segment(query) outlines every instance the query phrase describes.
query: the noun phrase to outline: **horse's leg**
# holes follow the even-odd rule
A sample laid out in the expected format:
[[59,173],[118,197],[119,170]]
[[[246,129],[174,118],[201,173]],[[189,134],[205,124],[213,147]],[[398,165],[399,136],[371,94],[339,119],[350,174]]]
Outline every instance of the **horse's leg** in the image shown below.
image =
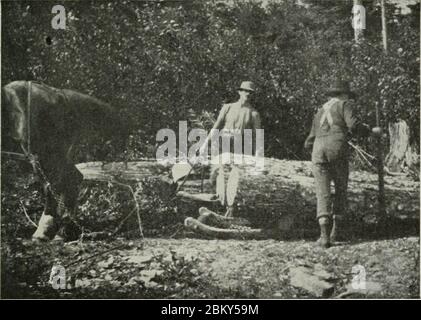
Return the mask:
[[34,240],[47,241],[53,238],[58,229],[58,225],[57,220],[54,215],[54,213],[57,209],[57,204],[48,188],[47,184],[44,183],[43,187],[44,195],[44,209],[41,217],[39,221],[37,229],[32,236],[33,241]]
[[70,227],[73,223],[71,218],[74,214],[76,210],[80,186],[83,180],[83,176],[76,168],[72,163],[66,163],[63,169],[61,177],[61,188],[60,195],[62,200],[63,206],[57,208],[57,216],[59,216],[62,222],[58,233],[55,240],[60,240],[70,238],[72,237],[72,232]]
[[[59,210],[60,205],[57,200],[53,195],[51,191],[51,187],[57,194],[59,185],[57,182],[60,175],[60,168],[58,167],[60,163],[58,153],[51,153],[47,156],[43,156],[44,152],[40,153],[39,163],[41,172],[37,170],[37,166],[34,167],[36,175],[40,177],[43,185],[44,197],[44,210],[38,224],[38,228],[32,236],[33,240],[40,240],[44,241],[51,240],[56,234],[60,224],[57,214]],[[45,177],[49,181],[44,181]]]
[[67,227],[69,226],[69,215],[71,216],[76,209],[79,190],[83,177],[74,165],[66,164],[59,175],[58,179],[58,183],[53,186],[54,190],[57,195],[58,199],[55,199],[49,190],[45,186],[44,188],[45,200],[44,211],[38,224],[38,228],[32,236],[34,240],[42,240],[44,241],[53,239],[58,230],[58,236],[55,240],[59,240],[62,238],[68,237]]
[[[67,161],[63,161],[64,157],[62,151],[50,153],[48,157],[41,157],[40,161],[42,169],[42,172],[35,172],[42,177],[46,177],[48,181],[43,180],[45,201],[43,213],[38,224],[38,228],[33,235],[32,238],[36,240],[50,240],[55,236],[62,224],[61,220],[65,209],[65,196],[67,187],[65,173],[68,170],[66,165]],[[53,196],[52,189],[54,193]]]

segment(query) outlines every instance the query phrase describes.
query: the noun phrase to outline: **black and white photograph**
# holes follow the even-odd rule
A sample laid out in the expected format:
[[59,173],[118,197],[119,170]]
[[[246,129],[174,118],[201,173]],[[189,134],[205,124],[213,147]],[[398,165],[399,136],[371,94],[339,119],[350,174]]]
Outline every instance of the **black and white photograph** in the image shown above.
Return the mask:
[[[258,300],[315,300],[420,299],[420,0],[74,0],[57,1],[1,0],[1,258],[0,299],[117,299],[166,300],[156,317],[221,315],[256,316],[263,314]],[[205,308],[183,306],[183,301],[209,301]],[[240,300],[224,305],[222,300]]]

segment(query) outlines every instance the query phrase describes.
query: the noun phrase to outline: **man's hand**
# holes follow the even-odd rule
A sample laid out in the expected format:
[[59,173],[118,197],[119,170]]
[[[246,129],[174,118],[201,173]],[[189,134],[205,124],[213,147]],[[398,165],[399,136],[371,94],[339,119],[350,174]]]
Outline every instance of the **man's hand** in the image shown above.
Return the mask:
[[365,137],[366,137],[370,135],[370,126],[368,124],[364,123],[362,125],[362,136]]
[[306,141],[304,144],[304,146],[305,150],[310,151],[311,151],[311,150],[313,146],[313,142]]
[[208,146],[208,142],[206,140],[206,142],[202,144],[202,145],[199,149],[199,156],[203,157],[207,157]]
[[382,135],[382,131],[383,132],[381,127],[373,127],[371,130],[373,135],[377,137],[380,137]]

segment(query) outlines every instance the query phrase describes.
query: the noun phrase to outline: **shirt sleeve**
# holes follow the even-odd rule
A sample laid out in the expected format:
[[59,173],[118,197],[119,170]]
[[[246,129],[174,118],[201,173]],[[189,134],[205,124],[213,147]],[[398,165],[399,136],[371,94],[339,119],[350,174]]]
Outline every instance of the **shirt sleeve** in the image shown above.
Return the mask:
[[348,133],[352,136],[365,136],[369,135],[370,129],[368,125],[363,123],[359,121],[358,120],[355,115],[355,103],[349,100],[344,103],[343,108],[344,119],[348,129]]
[[316,136],[315,131],[315,119],[313,119],[311,131],[306,140],[304,144],[304,147],[307,149],[311,148],[314,143],[315,137]]

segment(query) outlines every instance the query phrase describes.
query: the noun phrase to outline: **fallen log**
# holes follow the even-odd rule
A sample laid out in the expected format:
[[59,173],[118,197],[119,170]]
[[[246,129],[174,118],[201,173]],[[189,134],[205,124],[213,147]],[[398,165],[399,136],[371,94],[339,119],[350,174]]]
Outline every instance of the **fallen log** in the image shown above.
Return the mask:
[[272,237],[273,236],[263,229],[255,229],[244,227],[233,228],[231,229],[218,228],[206,225],[195,219],[191,217],[185,218],[184,224],[187,228],[197,233],[214,238],[227,239],[263,239]]
[[167,163],[160,163],[153,159],[142,159],[144,160],[131,162],[116,162],[104,163],[99,161],[95,162],[90,162],[77,164],[76,167],[82,174],[85,180],[104,181],[109,181],[116,178],[122,181],[138,181],[145,178],[157,177],[164,178],[169,178],[166,182],[170,183],[169,172],[171,168],[171,164]]
[[202,206],[199,210],[199,217],[197,220],[202,223],[211,226],[228,229],[237,226],[245,226],[249,227],[251,224],[249,220],[239,217],[226,217],[218,214]]
[[[199,209],[199,217],[197,220],[193,218],[187,218],[184,225],[194,231],[204,234],[213,238],[219,238],[250,239],[281,238],[285,236],[287,232],[283,233],[284,230],[277,225],[273,225],[272,228],[256,229],[254,230],[249,220],[239,217],[228,217],[220,215],[204,207]],[[194,219],[192,220],[187,220],[188,219]]]
[[[235,215],[246,218],[255,226],[264,228],[272,226],[275,220],[285,231],[297,223],[311,228],[315,228],[316,198],[310,162],[302,161],[291,161],[265,158],[264,171],[258,172],[253,165],[241,164],[236,166],[240,172],[234,201]],[[403,177],[387,176],[385,180],[386,210],[388,217],[405,220],[419,221],[419,212],[420,208],[419,199],[419,182]],[[348,213],[352,220],[374,221],[377,214],[377,202],[378,194],[376,174],[360,171],[351,172],[348,193]],[[219,175],[214,173],[221,169],[219,165],[210,166],[211,181],[205,184],[205,192],[215,192]],[[184,187],[184,191],[191,194],[199,194],[199,181],[188,181]],[[198,208],[193,201],[181,197],[185,210],[193,215]],[[223,166],[225,182],[229,179],[230,166]],[[223,214],[225,210],[221,206],[212,209]]]
[[[257,170],[253,163],[238,165],[239,170],[237,188],[233,201],[235,209],[234,215],[249,220],[254,227],[263,228],[273,227],[275,223],[286,230],[299,226],[311,229],[317,230],[317,225],[315,220],[316,199],[310,161],[294,161],[264,158],[264,170]],[[136,162],[103,164],[100,162],[79,164],[77,166],[87,180],[109,181],[117,177],[121,180],[136,180],[153,177],[159,178],[164,183],[171,184],[171,164],[164,165],[152,160],[145,160]],[[419,200],[420,189],[419,181],[414,181],[407,177],[385,176],[386,213],[389,217],[401,220],[410,221],[414,220],[413,225],[418,228],[420,207]],[[198,211],[200,207],[205,205],[213,211],[224,214],[227,209],[212,194],[216,193],[215,181],[218,176],[210,173],[217,172],[218,166],[207,165],[205,169],[205,180],[202,191],[208,193],[208,197],[201,197],[200,193],[201,187],[200,172],[193,171],[178,197],[177,204],[180,212],[187,216],[198,217]],[[349,213],[355,220],[374,221],[377,213],[377,175],[369,172],[351,170],[348,192]],[[229,166],[224,166],[224,179],[228,182],[230,170]],[[228,198],[233,198],[231,193]]]
[[219,202],[218,196],[215,194],[211,193],[207,193],[193,194],[183,191],[179,191],[176,195],[183,198],[188,199],[195,201],[210,203],[215,203]]

